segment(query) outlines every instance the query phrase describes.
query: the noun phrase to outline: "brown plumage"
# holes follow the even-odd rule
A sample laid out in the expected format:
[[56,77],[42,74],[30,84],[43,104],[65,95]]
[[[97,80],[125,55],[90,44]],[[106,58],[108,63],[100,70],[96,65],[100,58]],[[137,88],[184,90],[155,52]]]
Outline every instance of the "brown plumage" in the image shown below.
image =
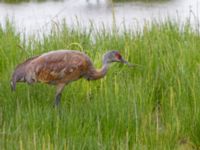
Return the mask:
[[16,87],[16,82],[26,82],[30,84],[32,83],[39,82],[44,83],[51,84],[56,86],[56,90],[55,105],[59,104],[61,96],[64,86],[71,82],[79,79],[83,77],[88,80],[95,80],[104,77],[106,73],[108,68],[108,64],[112,62],[119,62],[123,63],[128,64],[128,62],[124,60],[118,51],[110,51],[105,54],[103,58],[103,67],[98,70],[94,67],[90,59],[87,55],[83,53],[78,51],[68,50],[59,50],[41,54],[43,55],[33,57],[18,65],[15,70],[12,76],[11,85],[13,91]]

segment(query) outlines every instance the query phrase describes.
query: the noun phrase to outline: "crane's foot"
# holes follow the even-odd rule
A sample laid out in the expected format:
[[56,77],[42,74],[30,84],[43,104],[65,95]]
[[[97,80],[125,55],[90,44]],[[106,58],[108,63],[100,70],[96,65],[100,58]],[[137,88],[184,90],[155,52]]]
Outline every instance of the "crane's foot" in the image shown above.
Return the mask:
[[56,95],[54,103],[54,107],[58,107],[60,103],[61,97],[61,93],[60,93]]

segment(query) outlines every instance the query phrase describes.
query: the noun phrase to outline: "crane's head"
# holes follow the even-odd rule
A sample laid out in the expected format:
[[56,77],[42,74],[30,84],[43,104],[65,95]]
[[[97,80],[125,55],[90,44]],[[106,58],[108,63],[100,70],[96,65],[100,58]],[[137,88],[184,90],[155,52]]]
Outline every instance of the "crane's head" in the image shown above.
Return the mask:
[[124,59],[118,51],[114,50],[112,51],[108,51],[104,56],[103,62],[106,63],[118,62],[126,64],[129,66],[133,66],[130,64],[128,64],[130,63],[125,60]]

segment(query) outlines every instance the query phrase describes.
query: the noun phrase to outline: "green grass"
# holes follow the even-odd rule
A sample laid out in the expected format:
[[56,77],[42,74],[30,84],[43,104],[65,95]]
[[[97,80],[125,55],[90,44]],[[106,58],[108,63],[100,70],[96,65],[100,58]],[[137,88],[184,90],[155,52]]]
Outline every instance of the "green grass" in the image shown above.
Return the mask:
[[[121,34],[117,30],[109,31],[92,27],[88,30],[76,27],[72,29],[68,28],[66,24],[60,24],[58,29],[53,29],[49,35],[45,35],[40,40],[33,36],[22,39],[22,34],[17,33],[12,24],[8,22],[4,31],[0,26],[0,149],[18,149],[22,150],[33,149],[37,150],[44,149],[101,149],[118,149],[122,150],[129,149],[147,150],[180,149],[196,149],[200,148],[200,91],[200,36],[195,32],[186,24],[181,30],[178,24],[168,21],[160,24],[153,23],[149,29],[145,26],[142,32],[134,32],[131,30],[124,30]],[[55,88],[44,84],[35,84],[31,86],[24,84],[18,84],[16,92],[12,93],[10,90],[10,78],[15,66],[19,63],[32,56],[55,49],[80,49],[89,55],[97,67],[101,67],[101,58],[107,49],[118,49],[126,59],[133,63],[141,64],[143,67],[130,68],[121,64],[113,64],[105,78],[101,80],[88,82],[82,79],[67,86],[64,91],[62,99],[61,106],[58,110],[53,108],[53,103]]]

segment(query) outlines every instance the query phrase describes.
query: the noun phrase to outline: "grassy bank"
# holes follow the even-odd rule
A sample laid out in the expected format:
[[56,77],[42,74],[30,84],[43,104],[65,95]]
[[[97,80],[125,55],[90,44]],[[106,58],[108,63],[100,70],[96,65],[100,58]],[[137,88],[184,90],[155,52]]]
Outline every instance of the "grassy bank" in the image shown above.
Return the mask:
[[[55,29],[48,35],[44,36],[42,40],[32,37],[27,38],[23,40],[10,23],[7,23],[5,31],[0,27],[0,145],[1,149],[33,149],[37,150],[42,149],[98,149],[165,149],[200,148],[200,91],[200,38],[187,24],[180,33],[180,29],[176,23],[167,22],[161,25],[153,24],[149,31],[145,26],[142,34],[141,32],[135,33],[130,30],[119,34],[116,30],[112,32],[101,30],[95,30],[92,26],[90,30],[70,29],[64,24],[60,26],[59,30]],[[60,110],[57,110],[52,107],[54,96],[54,87],[42,84],[36,84],[31,86],[24,84],[17,85],[17,91],[12,93],[9,86],[11,73],[16,65],[29,57],[43,53],[55,49],[80,49],[89,55],[97,67],[101,67],[101,57],[107,49],[118,49],[126,59],[133,63],[141,64],[142,67],[131,69],[126,66],[119,64],[113,64],[105,78],[101,80],[88,82],[82,79],[67,86],[64,91]]]

